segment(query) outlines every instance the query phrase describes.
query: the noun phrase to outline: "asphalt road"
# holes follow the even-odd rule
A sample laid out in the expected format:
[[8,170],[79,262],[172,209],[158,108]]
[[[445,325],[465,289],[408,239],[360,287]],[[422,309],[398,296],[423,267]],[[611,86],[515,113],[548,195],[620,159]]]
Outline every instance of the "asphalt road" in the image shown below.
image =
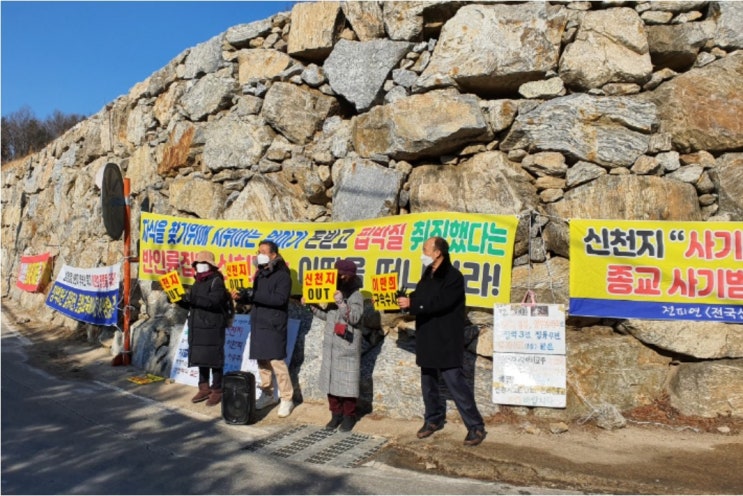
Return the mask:
[[355,468],[339,468],[292,461],[244,450],[245,444],[266,435],[264,431],[246,426],[236,429],[219,419],[199,417],[189,412],[133,394],[105,382],[69,379],[50,375],[28,363],[26,350],[31,343],[2,321],[1,390],[1,442],[2,460],[0,493],[5,494],[568,494],[561,491],[439,476],[393,468],[373,461]]

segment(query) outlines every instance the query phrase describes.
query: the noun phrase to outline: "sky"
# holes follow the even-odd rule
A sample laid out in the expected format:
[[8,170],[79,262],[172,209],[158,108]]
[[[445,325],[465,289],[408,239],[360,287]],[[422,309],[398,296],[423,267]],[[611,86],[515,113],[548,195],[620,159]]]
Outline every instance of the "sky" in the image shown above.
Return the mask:
[[1,0],[0,5],[0,111],[5,117],[27,105],[36,117],[43,121],[57,109],[64,114],[92,115],[164,66],[184,50],[202,43],[234,26],[268,18],[279,12],[289,12],[295,2],[283,1],[14,1]]

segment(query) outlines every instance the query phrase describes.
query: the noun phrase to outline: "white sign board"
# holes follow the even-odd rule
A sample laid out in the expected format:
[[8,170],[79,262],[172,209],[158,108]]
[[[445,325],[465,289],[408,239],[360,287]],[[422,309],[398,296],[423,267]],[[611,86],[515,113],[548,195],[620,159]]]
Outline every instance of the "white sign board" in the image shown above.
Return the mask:
[[[244,371],[253,373],[256,378],[256,397],[260,396],[259,388],[260,384],[257,361],[249,359],[250,325],[250,316],[246,314],[235,314],[232,325],[226,329],[226,334],[224,354],[225,358],[224,370],[225,374],[232,371]],[[176,355],[172,365],[170,377],[176,382],[188,385],[198,386],[198,367],[188,367],[188,327],[186,321],[180,340]],[[289,366],[297,338],[300,324],[299,320],[289,319],[288,323],[287,346],[287,356],[285,360]],[[277,391],[276,386],[273,391]]]
[[521,304],[495,304],[494,309],[493,346],[493,402],[499,404],[564,408],[566,404],[565,310],[564,305],[551,304],[523,303]]
[[552,354],[565,355],[565,310],[564,305],[550,304],[497,304],[494,306],[493,347],[494,352],[523,353]]
[[562,355],[548,355],[513,353],[500,353],[496,352],[493,356],[493,402],[499,404],[562,408],[566,407],[566,357]]

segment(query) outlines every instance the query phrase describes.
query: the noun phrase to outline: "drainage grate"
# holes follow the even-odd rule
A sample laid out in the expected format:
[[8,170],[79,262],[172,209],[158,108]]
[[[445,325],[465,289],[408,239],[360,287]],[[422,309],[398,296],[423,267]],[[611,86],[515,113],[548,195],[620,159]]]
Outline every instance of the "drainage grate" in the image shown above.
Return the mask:
[[298,461],[322,465],[350,468],[357,466],[362,462],[370,457],[386,443],[386,439],[354,433],[346,433],[314,426],[303,425],[274,434],[269,437],[247,445],[241,450],[257,453]]

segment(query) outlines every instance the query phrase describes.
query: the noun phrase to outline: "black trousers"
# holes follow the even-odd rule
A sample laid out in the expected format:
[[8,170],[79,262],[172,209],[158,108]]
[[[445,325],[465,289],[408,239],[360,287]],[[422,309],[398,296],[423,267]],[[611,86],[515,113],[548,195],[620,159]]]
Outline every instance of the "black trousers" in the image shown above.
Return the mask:
[[222,389],[223,368],[219,368],[199,367],[199,383],[208,383],[210,376],[210,369],[212,380],[210,388],[214,389]]
[[429,423],[440,424],[446,419],[446,400],[440,395],[440,382],[443,380],[455,404],[464,423],[468,430],[475,428],[484,428],[484,421],[476,406],[474,395],[466,380],[462,367],[456,367],[447,369],[421,368],[421,387],[425,410],[424,420]]

